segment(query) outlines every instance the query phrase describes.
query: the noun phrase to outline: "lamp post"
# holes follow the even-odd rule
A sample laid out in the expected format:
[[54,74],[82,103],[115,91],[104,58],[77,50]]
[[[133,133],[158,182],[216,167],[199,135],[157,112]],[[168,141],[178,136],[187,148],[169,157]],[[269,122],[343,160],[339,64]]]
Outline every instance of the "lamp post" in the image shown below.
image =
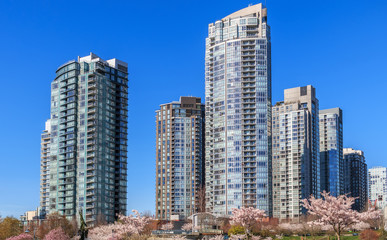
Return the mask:
[[[35,234],[36,228],[34,228],[33,233],[33,240],[36,240]],[[24,232],[28,234],[29,233],[31,232],[27,229],[27,230]]]
[[115,231],[116,230],[112,229],[112,239],[115,240]]

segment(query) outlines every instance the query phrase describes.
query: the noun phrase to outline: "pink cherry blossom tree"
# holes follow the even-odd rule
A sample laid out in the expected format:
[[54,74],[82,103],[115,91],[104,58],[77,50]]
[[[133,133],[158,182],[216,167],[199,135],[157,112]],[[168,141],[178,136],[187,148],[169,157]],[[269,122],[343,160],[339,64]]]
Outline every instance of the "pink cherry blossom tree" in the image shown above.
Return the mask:
[[240,235],[231,235],[230,238],[232,240],[247,240],[248,238],[248,236],[244,234]]
[[262,221],[263,218],[266,217],[265,211],[251,207],[243,207],[239,209],[233,209],[232,213],[231,222],[232,225],[240,225],[245,228],[246,234],[249,234],[254,225]]
[[217,235],[213,237],[208,240],[224,240],[224,239],[223,235]]
[[147,216],[141,216],[141,215],[137,210],[133,210],[131,211],[135,214],[129,216],[119,215],[119,221],[115,223],[120,224],[124,231],[128,232],[130,234],[141,234],[144,230],[145,226],[151,221],[151,218]]
[[353,227],[350,227],[356,231],[362,231],[368,229],[372,228],[371,227],[370,224],[369,224],[365,222],[361,222],[357,223],[351,226]]
[[250,240],[260,240],[263,238],[261,236],[257,236],[253,235],[254,236],[251,236]]
[[118,219],[115,223],[106,225],[102,225],[94,228],[89,231],[89,238],[92,240],[103,240],[110,239],[114,240],[124,238],[131,235],[137,234],[141,234],[144,230],[145,226],[150,222],[151,218],[146,216],[142,216],[137,210],[133,210],[134,215],[127,216],[119,215]]
[[182,226],[182,230],[187,231],[191,231],[193,227],[193,224],[191,223],[186,223]]
[[286,223],[283,223],[279,224],[277,228],[278,228],[279,232],[285,235],[289,235],[289,236],[295,233],[300,233],[304,228],[305,227],[301,224]]
[[88,236],[91,240],[101,240],[106,239],[113,238],[116,232],[115,231],[117,230],[117,226],[114,224],[111,224],[107,225],[102,225],[97,227],[90,230]]
[[44,240],[70,240],[70,237],[67,236],[65,232],[64,232],[62,228],[58,228],[50,231],[44,238]]
[[29,234],[26,233],[22,233],[22,234],[5,239],[8,240],[33,240],[33,236]]
[[170,223],[167,223],[161,226],[161,230],[172,230],[173,228],[174,227],[172,222],[168,222]]
[[322,198],[318,199],[312,196],[308,199],[302,200],[303,206],[307,209],[309,214],[313,215],[319,218],[311,223],[323,226],[327,225],[332,227],[338,239],[339,240],[342,232],[346,229],[350,228],[354,224],[371,219],[380,217],[380,212],[373,208],[366,211],[367,212],[360,213],[351,209],[351,206],[355,203],[355,198],[344,195],[338,196],[339,197],[332,196],[328,193],[324,191],[322,194]]
[[180,235],[176,235],[171,238],[174,240],[186,240],[188,239],[184,236]]

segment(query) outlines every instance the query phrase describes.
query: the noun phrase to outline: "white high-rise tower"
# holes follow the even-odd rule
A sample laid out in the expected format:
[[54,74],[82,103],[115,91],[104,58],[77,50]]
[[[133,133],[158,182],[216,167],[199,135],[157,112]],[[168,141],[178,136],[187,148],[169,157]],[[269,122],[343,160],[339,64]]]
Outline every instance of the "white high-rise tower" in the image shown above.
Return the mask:
[[206,210],[215,214],[230,215],[233,208],[246,207],[254,207],[266,210],[271,215],[271,93],[271,54],[270,29],[267,23],[267,9],[261,4],[257,4],[238,11],[214,23],[209,24],[209,33],[206,40],[205,75],[206,117],[206,150],[205,154],[206,180]]

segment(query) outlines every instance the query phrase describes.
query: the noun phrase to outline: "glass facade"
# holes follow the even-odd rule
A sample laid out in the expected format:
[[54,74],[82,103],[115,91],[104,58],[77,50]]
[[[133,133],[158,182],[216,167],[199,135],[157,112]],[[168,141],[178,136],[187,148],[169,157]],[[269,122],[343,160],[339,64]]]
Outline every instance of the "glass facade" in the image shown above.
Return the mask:
[[77,215],[82,211],[87,223],[93,224],[98,217],[110,222],[114,221],[118,213],[126,214],[127,156],[127,107],[128,91],[127,64],[116,59],[105,61],[91,52],[90,56],[80,58],[76,61],[71,61],[58,68],[55,79],[51,85],[51,127],[49,164],[50,174],[49,206],[48,213],[57,212],[70,218]]
[[206,82],[206,151],[205,155],[206,175],[206,210],[215,214],[230,215],[233,208],[248,207],[261,208],[271,215],[271,93],[271,55],[270,30],[267,24],[266,10],[261,3],[241,10],[232,14],[221,20],[209,25],[209,33],[206,43],[205,76]]
[[343,143],[343,133],[342,110],[338,107],[333,109],[322,110],[319,112],[320,138],[320,147],[321,179],[321,191],[330,192],[331,195],[338,196],[344,193],[344,179]]
[[49,205],[49,191],[50,187],[49,183],[50,169],[50,160],[49,162],[50,154],[50,133],[51,129],[50,120],[47,120],[45,125],[45,129],[43,132],[41,136],[41,154],[40,177],[40,213],[39,211],[40,218],[44,218],[47,212]]
[[204,181],[204,152],[203,148],[204,136],[204,106],[201,102],[201,98],[191,97],[181,97],[179,102],[174,102],[161,105],[159,110],[156,111],[156,215],[157,219],[169,220],[178,217],[178,219],[184,219],[199,211],[204,211],[199,208],[203,204],[204,198],[200,194],[202,190]]
[[355,202],[352,207],[354,210],[361,211],[365,210],[367,206],[368,202],[368,196],[367,181],[368,177],[367,172],[367,165],[365,161],[365,157],[363,151],[359,150],[355,150],[351,148],[343,148],[344,160],[344,176],[345,180],[344,189],[344,193],[351,197],[356,197]]
[[304,212],[304,209],[301,204],[301,200],[307,198],[311,195],[319,197],[320,189],[320,183],[319,136],[318,114],[319,104],[315,94],[315,89],[310,85],[305,87],[299,87],[285,90],[285,98],[284,102],[279,102],[273,107],[272,128],[273,158],[272,162],[273,176],[273,216],[282,220],[286,219],[289,220],[299,219]]

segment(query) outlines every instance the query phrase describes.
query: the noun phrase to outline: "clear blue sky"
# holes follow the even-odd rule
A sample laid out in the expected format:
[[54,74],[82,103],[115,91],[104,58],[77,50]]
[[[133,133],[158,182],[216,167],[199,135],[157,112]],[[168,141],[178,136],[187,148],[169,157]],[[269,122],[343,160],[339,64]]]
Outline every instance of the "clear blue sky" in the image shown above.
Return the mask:
[[[130,75],[129,107],[128,188],[128,209],[154,210],[154,193],[155,111],[161,103],[177,100],[182,95],[204,96],[204,64],[205,42],[208,24],[250,4],[259,2],[242,0],[149,1],[14,1],[2,0],[0,4],[0,156],[0,214],[18,216],[25,211],[34,209],[39,203],[40,135],[50,111],[50,83],[54,78],[56,68],[65,62],[93,52],[105,59],[116,58],[128,62]],[[302,0],[298,1],[280,0],[268,0],[268,20],[272,30],[272,59],[273,103],[283,99],[283,89],[310,84],[316,86],[321,108],[342,107],[344,114],[344,146],[364,150],[369,167],[387,164],[385,150],[387,146],[386,108],[387,70],[387,0],[358,1],[340,0]]]

